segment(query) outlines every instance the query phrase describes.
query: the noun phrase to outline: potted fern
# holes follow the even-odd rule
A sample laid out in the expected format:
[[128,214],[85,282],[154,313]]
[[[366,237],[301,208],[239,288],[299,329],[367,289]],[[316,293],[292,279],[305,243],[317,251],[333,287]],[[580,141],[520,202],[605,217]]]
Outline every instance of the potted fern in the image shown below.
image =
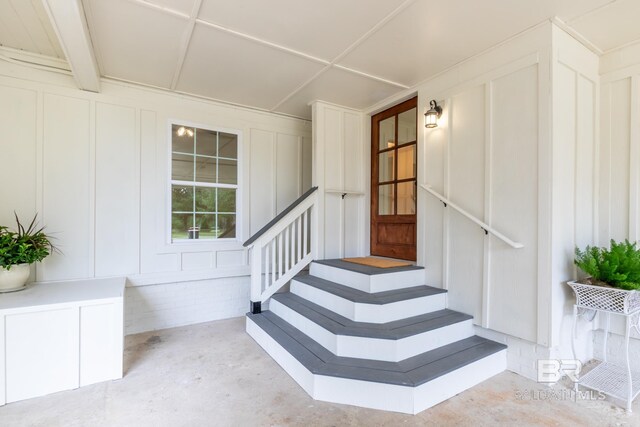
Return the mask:
[[36,262],[40,262],[56,249],[51,242],[49,237],[44,231],[44,227],[37,229],[37,214],[27,228],[23,226],[17,215],[15,215],[17,227],[15,232],[4,226],[0,226],[0,292],[11,292],[24,289],[30,274],[30,265]]
[[635,243],[630,243],[627,239],[623,242],[610,241],[610,248],[603,248],[587,246],[583,251],[576,247],[575,264],[590,277],[568,283],[575,292],[578,306],[628,314],[640,309],[640,266],[640,250]]

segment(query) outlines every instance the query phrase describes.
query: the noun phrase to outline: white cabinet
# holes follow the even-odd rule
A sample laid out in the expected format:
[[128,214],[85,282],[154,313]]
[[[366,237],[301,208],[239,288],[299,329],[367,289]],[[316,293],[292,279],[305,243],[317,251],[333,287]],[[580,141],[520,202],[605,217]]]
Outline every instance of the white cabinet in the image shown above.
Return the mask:
[[125,278],[116,278],[35,284],[20,292],[0,295],[0,404],[3,404],[108,380],[121,378],[123,369],[123,302]]

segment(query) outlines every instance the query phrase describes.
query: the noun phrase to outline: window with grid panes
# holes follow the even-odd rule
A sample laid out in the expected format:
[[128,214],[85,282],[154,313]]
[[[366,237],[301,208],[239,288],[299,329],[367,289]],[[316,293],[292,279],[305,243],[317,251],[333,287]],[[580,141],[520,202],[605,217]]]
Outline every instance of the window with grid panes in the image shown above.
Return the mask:
[[206,240],[236,238],[236,203],[238,187],[238,135],[230,133],[173,123],[171,131],[172,152],[171,150],[171,240],[176,241],[193,239]]

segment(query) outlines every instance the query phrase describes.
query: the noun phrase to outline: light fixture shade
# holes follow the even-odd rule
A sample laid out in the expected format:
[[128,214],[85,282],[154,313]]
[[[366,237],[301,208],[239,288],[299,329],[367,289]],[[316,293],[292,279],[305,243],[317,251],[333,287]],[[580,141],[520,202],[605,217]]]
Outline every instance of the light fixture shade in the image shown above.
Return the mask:
[[425,128],[434,128],[438,126],[437,119],[441,116],[442,112],[442,107],[438,106],[436,100],[430,100],[430,108],[425,114]]

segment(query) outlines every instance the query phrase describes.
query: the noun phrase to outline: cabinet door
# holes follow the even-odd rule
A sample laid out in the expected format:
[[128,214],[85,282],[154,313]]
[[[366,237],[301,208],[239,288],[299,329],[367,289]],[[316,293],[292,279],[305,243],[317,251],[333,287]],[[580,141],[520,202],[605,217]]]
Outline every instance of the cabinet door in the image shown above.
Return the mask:
[[123,322],[122,303],[110,303],[106,304],[84,306],[80,308],[80,385],[82,386],[108,380],[122,378],[123,340]]
[[5,319],[6,347],[6,399],[7,403],[69,389],[77,388],[79,384],[79,333],[78,308],[69,308],[7,315]]

